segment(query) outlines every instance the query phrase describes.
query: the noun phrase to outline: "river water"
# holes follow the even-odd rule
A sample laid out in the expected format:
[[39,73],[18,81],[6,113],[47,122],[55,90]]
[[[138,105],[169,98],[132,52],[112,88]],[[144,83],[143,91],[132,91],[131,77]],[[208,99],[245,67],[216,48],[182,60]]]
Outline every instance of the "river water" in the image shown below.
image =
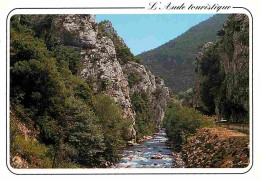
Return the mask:
[[171,154],[171,149],[167,143],[168,139],[164,130],[160,130],[157,134],[153,135],[152,139],[147,140],[143,142],[139,145],[130,147],[122,152],[121,154],[122,158],[120,159],[119,163],[115,165],[115,168],[169,168],[174,167],[173,158]]

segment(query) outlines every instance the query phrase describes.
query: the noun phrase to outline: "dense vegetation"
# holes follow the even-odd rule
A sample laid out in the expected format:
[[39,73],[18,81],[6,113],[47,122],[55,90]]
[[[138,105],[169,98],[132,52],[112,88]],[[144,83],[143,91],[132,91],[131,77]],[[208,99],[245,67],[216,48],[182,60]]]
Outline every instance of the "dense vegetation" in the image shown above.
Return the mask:
[[144,137],[142,136],[150,135],[156,132],[157,130],[156,124],[150,121],[151,117],[151,112],[150,114],[149,106],[151,102],[151,99],[150,101],[148,95],[146,92],[142,92],[140,93],[134,93],[131,95],[131,99],[134,109],[136,113],[136,123],[135,127],[137,134],[137,140],[141,139]]
[[197,48],[206,43],[210,41],[214,41],[218,39],[217,31],[221,29],[228,15],[215,15],[207,20],[206,20],[191,28],[186,32],[174,39],[163,45],[157,48],[141,54],[139,56],[145,65],[147,65],[151,70],[153,74],[161,77],[165,80],[165,84],[172,89],[174,93],[178,93],[180,91],[184,91],[193,86],[195,80],[194,77],[194,72],[195,66],[194,61],[197,54]]
[[197,59],[197,92],[199,101],[194,104],[195,107],[208,114],[216,114],[220,119],[224,118],[233,123],[249,123],[249,25],[248,18],[243,15],[230,15],[225,25],[224,29],[217,33],[220,37],[219,41],[205,49],[201,57]]
[[171,142],[173,142],[175,151],[179,152],[180,151],[181,151],[182,144],[186,143],[188,136],[195,134],[197,129],[201,127],[210,126],[214,125],[214,120],[210,118],[208,119],[204,116],[198,111],[193,108],[188,107],[186,106],[182,106],[177,102],[172,102],[168,104],[167,110],[165,116],[163,120],[163,125],[166,129],[167,136],[168,136]]
[[[225,119],[229,122],[234,123],[249,123],[249,47],[249,29],[248,31],[249,23],[247,16],[243,15],[230,15],[227,20],[223,28],[217,33],[220,37],[218,41],[214,43],[208,43],[202,47],[199,55],[196,60],[196,71],[197,79],[195,87],[185,92],[181,92],[175,96],[181,102],[169,103],[164,120],[164,124],[168,137],[173,143],[176,151],[180,151],[183,144],[187,143],[187,137],[195,134],[198,128],[203,127],[210,127],[214,125],[215,120]],[[212,149],[206,141],[206,149]],[[212,163],[213,167],[217,167],[216,163]],[[186,148],[193,149],[186,144]],[[221,150],[217,150],[222,154],[224,153]],[[203,114],[214,116],[203,116]],[[248,158],[248,155],[242,155]],[[214,144],[218,145],[216,141]],[[233,162],[236,163],[237,159]],[[211,153],[215,152],[211,150]],[[187,154],[190,154],[189,150]],[[195,141],[193,144],[196,145]],[[191,108],[192,106],[196,108]]]
[[[80,71],[81,59],[80,52],[75,48],[67,45],[63,42],[58,41],[60,36],[54,32],[56,27],[52,27],[52,20],[56,16],[50,15],[36,17],[25,15],[16,15],[11,18],[10,63],[10,105],[13,113],[10,120],[11,126],[10,134],[11,145],[10,149],[11,153],[11,157],[16,155],[20,156],[28,162],[31,167],[101,167],[114,162],[118,159],[117,150],[127,143],[131,121],[122,118],[121,113],[121,108],[109,97],[101,92],[94,94],[91,88],[92,86],[83,79],[76,75]],[[25,139],[23,131],[19,128],[24,124],[33,132],[33,135]]]
[[[106,80],[100,82],[100,86],[96,92],[92,91],[92,83],[78,76],[82,66],[81,56],[78,48],[66,44],[66,39],[56,32],[56,27],[51,24],[55,15],[36,16],[16,15],[11,18],[10,37],[10,143],[11,160],[14,156],[20,156],[28,163],[29,167],[40,168],[105,167],[119,160],[118,150],[125,146],[129,138],[132,121],[122,118],[121,107],[116,104],[113,99],[103,93],[106,89]],[[210,46],[196,62],[197,87],[177,94],[176,98],[182,100],[181,103],[169,103],[163,123],[169,138],[175,145],[176,151],[180,151],[183,144],[187,142],[187,137],[196,133],[197,128],[214,125],[215,117],[202,116],[202,113],[227,118],[230,122],[241,123],[249,123],[249,89],[248,48],[249,44],[248,37],[248,22],[243,17],[238,19],[233,14],[228,20],[224,29],[218,32],[220,40]],[[157,49],[161,53],[147,54],[156,58],[152,61],[145,61],[149,66],[159,65],[159,72],[171,71],[170,78],[176,82],[177,90],[184,90],[183,85],[189,85],[190,76],[195,74],[190,70],[194,65],[189,57],[195,57],[193,49],[198,44],[210,37],[214,40],[212,33],[217,26],[211,22],[219,22],[225,19],[226,15],[218,15],[194,27],[181,36]],[[137,133],[137,140],[155,132],[157,128],[155,124],[151,122],[151,114],[149,107],[151,103],[149,95],[145,92],[135,92],[130,95],[132,104],[136,115],[135,129]],[[98,26],[99,37],[106,36],[110,37],[114,43],[118,59],[122,65],[129,61],[139,62],[119,38],[109,35],[104,29],[101,22]],[[137,72],[130,72],[127,77],[130,88],[141,80]],[[185,47],[186,45],[180,42],[189,42],[188,50],[191,54],[181,54],[175,57],[176,50],[187,51],[176,47]],[[194,95],[198,97],[195,108],[185,107],[191,105]],[[169,49],[161,48],[170,46],[173,59],[167,59]],[[202,39],[201,33],[208,27],[210,34],[204,33]],[[161,93],[159,89],[154,94],[157,99]],[[231,70],[225,67],[226,62],[230,64]],[[184,83],[177,83],[180,77]],[[163,66],[170,67],[167,71]],[[181,71],[172,71],[176,68]],[[191,49],[190,44],[195,45]],[[161,54],[164,50],[167,54]]]

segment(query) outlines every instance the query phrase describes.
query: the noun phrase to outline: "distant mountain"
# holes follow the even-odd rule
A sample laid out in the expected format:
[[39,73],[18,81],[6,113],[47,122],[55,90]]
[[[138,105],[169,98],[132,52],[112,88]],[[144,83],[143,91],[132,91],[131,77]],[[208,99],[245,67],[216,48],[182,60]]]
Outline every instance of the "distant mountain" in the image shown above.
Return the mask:
[[210,18],[194,26],[184,33],[176,38],[152,50],[142,53],[138,55],[146,66],[150,68],[153,74],[162,77],[165,81],[166,85],[170,87],[175,93],[186,90],[190,87],[192,87],[195,81],[195,65],[194,61],[197,54],[198,47],[200,47],[207,42],[214,41],[218,39],[217,32],[223,28],[223,25],[226,20],[228,15],[215,15]]

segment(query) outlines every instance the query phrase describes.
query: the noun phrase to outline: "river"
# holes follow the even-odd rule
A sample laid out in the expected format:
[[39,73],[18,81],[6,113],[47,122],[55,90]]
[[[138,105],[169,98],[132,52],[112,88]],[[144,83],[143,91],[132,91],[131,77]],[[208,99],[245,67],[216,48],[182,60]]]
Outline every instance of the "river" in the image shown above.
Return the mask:
[[169,168],[174,167],[173,157],[172,157],[171,153],[171,149],[168,144],[168,139],[164,130],[160,130],[157,134],[153,135],[152,139],[147,140],[143,142],[139,145],[130,147],[125,150],[124,149],[120,155],[123,157],[120,159],[119,163],[114,166],[116,168]]

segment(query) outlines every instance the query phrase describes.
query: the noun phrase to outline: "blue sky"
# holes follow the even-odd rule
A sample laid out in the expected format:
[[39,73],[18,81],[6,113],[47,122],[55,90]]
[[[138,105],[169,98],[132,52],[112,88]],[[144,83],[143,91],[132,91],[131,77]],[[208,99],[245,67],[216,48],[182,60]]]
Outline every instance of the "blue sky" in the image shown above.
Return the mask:
[[103,20],[107,20],[111,21],[113,26],[117,32],[119,36],[123,38],[128,47],[130,48],[134,55],[136,55],[140,53],[157,47],[175,38],[183,33],[193,26],[207,19],[214,14],[151,14],[147,15],[135,14],[124,15],[120,14],[96,14],[96,21],[99,22]]

